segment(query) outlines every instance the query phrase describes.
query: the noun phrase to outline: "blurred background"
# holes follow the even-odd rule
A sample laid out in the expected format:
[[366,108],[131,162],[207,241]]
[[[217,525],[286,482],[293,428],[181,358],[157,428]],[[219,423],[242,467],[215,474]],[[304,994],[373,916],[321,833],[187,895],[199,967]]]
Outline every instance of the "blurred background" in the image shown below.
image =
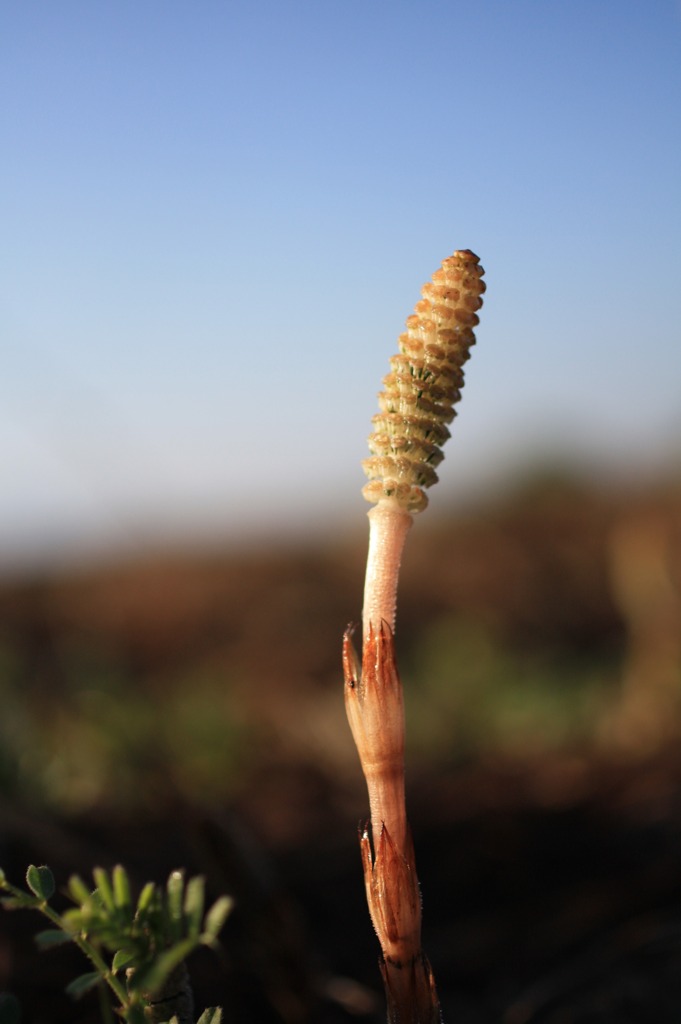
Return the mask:
[[[488,287],[461,405],[430,505],[409,536],[401,586],[398,641],[407,702],[410,804],[425,902],[425,940],[449,1020],[477,1022],[679,1019],[681,796],[681,294],[678,287],[681,226],[681,3],[406,3],[121,3],[26,3],[0,11],[1,160],[0,173],[0,863],[18,882],[28,860],[51,863],[59,878],[124,859],[141,883],[182,864],[238,900],[221,956],[194,964],[199,1002],[223,1002],[227,1017],[288,1022],[382,1019],[375,944],[364,905],[355,831],[367,801],[341,703],[340,634],[360,613],[367,534],[360,468],[381,379],[422,284],[455,248],[479,253]],[[28,1021],[96,1021],[96,1008],[64,999],[65,960],[33,952],[30,920],[0,915],[0,986],[21,996]]]

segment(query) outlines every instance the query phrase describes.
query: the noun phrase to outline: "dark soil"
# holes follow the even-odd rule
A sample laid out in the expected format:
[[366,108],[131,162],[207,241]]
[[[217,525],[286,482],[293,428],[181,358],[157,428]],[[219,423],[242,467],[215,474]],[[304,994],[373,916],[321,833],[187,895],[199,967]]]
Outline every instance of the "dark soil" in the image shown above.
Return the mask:
[[[447,776],[415,779],[410,796],[419,870],[424,894],[424,944],[435,972],[445,1020],[462,1024],[626,1024],[679,1021],[681,1001],[681,762],[671,754],[639,763],[617,765],[564,757],[544,762],[465,766]],[[204,814],[178,805],[171,818],[102,825],[93,818],[57,824],[3,808],[3,860],[7,874],[20,880],[27,862],[48,860],[62,883],[72,869],[87,875],[92,865],[124,861],[137,881],[162,878],[177,865],[207,876],[212,896],[226,890],[236,897],[236,908],[224,930],[221,954],[198,954],[190,964],[198,1006],[222,1004],[226,1021],[298,1024],[383,1020],[383,1003],[377,967],[377,947],[366,915],[358,855],[349,820],[333,820],[333,796],[325,804],[322,780],[309,780],[308,793],[317,789],[318,805],[309,805],[309,826],[300,844],[267,845],[267,818],[251,821],[247,805]],[[93,1022],[99,1020],[95,1001],[74,1004],[62,994],[65,981],[83,968],[78,955],[64,949],[38,955],[30,938],[41,923],[27,912],[2,915],[0,938],[0,985],[20,997],[26,1022]],[[299,785],[291,769],[288,783]]]

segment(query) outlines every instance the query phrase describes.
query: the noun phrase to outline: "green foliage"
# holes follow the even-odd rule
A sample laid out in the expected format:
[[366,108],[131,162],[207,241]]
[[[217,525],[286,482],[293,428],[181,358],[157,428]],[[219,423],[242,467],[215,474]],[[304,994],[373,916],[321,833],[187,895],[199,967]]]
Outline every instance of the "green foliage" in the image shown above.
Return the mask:
[[50,869],[46,866],[37,867],[32,865],[27,869],[26,880],[27,884],[31,891],[41,900],[49,900],[55,892],[55,885],[54,878]]
[[[48,903],[55,891],[54,879],[49,867],[30,865],[26,875],[28,892],[10,884],[0,868],[0,891],[6,893],[0,902],[7,909],[36,909],[48,918],[53,926],[37,934],[36,940],[40,949],[50,949],[69,941],[74,942],[86,956],[94,969],[72,980],[65,990],[75,999],[99,985],[107,985],[119,1003],[118,1013],[130,1024],[140,1024],[147,1019],[145,1011],[181,963],[200,945],[214,947],[233,903],[228,897],[221,897],[205,912],[205,881],[199,875],[186,882],[182,871],[171,872],[164,890],[153,883],[146,883],[135,902],[127,872],[118,864],[111,873],[99,867],[93,870],[93,890],[76,874],[68,880],[67,893],[75,905],[59,915]],[[0,1024],[14,1024],[11,997],[6,997],[4,1003],[0,999]],[[200,1024],[220,1024],[220,1010],[211,1008],[200,1017]]]
[[31,691],[30,653],[0,628],[0,766],[0,788],[23,801],[69,812],[96,806],[124,806],[127,811],[146,808],[150,799],[156,800],[179,790],[195,801],[212,794],[218,801],[238,782],[242,761],[251,757],[247,724],[222,675],[209,668],[168,669],[162,677],[164,699],[161,705],[155,698],[156,675],[152,681],[133,673],[118,651],[102,638],[100,648],[89,652],[67,633],[58,636],[53,653],[60,687],[53,691],[54,700],[41,698]]
[[221,1024],[222,1018],[222,1012],[220,1008],[207,1008],[202,1014],[196,1024]]
[[404,673],[409,742],[415,755],[423,751],[429,760],[481,754],[490,750],[512,753],[553,749],[589,738],[595,722],[600,721],[610,688],[617,676],[617,664],[604,657],[599,661],[591,651],[585,660],[576,653],[550,647],[524,652],[494,636],[491,630],[472,620],[445,616],[425,631],[417,646],[410,652],[409,665]]

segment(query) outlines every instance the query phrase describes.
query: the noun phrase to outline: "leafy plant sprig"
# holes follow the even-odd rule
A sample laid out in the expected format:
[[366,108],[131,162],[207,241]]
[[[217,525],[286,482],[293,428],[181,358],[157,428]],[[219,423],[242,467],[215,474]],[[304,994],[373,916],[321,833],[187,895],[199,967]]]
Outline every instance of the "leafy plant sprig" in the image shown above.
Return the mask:
[[[48,867],[31,865],[26,874],[27,891],[11,885],[0,868],[0,891],[7,893],[0,901],[6,909],[33,909],[44,915],[54,926],[36,934],[36,942],[41,949],[49,949],[72,941],[89,960],[94,969],[75,978],[65,989],[75,999],[97,986],[106,985],[118,1002],[117,1013],[130,1024],[176,1020],[178,1024],[193,1022],[192,998],[184,961],[200,945],[213,947],[232,905],[230,897],[222,896],[205,912],[205,881],[199,875],[186,882],[182,871],[172,871],[164,889],[149,881],[133,902],[130,883],[126,869],[119,865],[110,873],[101,867],[93,870],[94,890],[77,875],[70,876],[66,892],[75,905],[60,915],[49,903],[55,892],[54,876]],[[219,1024],[222,1012],[215,1007],[203,1012],[197,1024]]]

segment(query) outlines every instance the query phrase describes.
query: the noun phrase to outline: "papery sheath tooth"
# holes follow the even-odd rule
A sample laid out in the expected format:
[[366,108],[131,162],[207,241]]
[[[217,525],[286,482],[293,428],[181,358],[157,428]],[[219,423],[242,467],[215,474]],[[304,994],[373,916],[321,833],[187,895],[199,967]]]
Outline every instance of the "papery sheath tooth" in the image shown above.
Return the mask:
[[368,440],[372,457],[364,460],[363,467],[370,480],[362,491],[369,502],[391,501],[410,513],[426,508],[427,500],[422,488],[431,486],[438,480],[433,468],[443,457],[440,449],[450,434],[445,424],[452,422],[464,380],[463,367],[475,342],[473,328],[480,322],[477,314],[485,289],[478,257],[468,250],[462,250],[445,259],[430,281],[424,285],[414,313],[407,318],[405,331],[398,340],[399,354],[390,359],[391,372],[383,379],[384,390],[378,396],[380,412],[372,421],[376,429]]
[[370,451],[375,455],[393,455],[404,454],[413,458],[417,457],[430,465],[435,466],[441,462],[444,456],[439,446],[408,434],[393,435],[389,433],[376,433],[370,435],[368,443]]
[[425,418],[414,415],[402,415],[396,412],[383,412],[375,415],[372,419],[372,423],[376,429],[377,434],[382,431],[396,437],[402,435],[428,441],[440,446],[451,436],[447,427],[442,424],[435,423],[429,418]]
[[400,483],[415,484],[421,487],[428,487],[433,485],[438,479],[437,475],[430,465],[418,459],[412,459],[402,455],[377,455],[363,460],[362,465],[367,476],[371,479],[383,480],[387,479],[396,480]]
[[362,495],[369,503],[376,504],[385,500],[394,502],[403,510],[411,514],[422,511],[428,506],[428,498],[424,491],[415,485],[401,484],[394,480],[386,479],[373,479],[362,488]]

